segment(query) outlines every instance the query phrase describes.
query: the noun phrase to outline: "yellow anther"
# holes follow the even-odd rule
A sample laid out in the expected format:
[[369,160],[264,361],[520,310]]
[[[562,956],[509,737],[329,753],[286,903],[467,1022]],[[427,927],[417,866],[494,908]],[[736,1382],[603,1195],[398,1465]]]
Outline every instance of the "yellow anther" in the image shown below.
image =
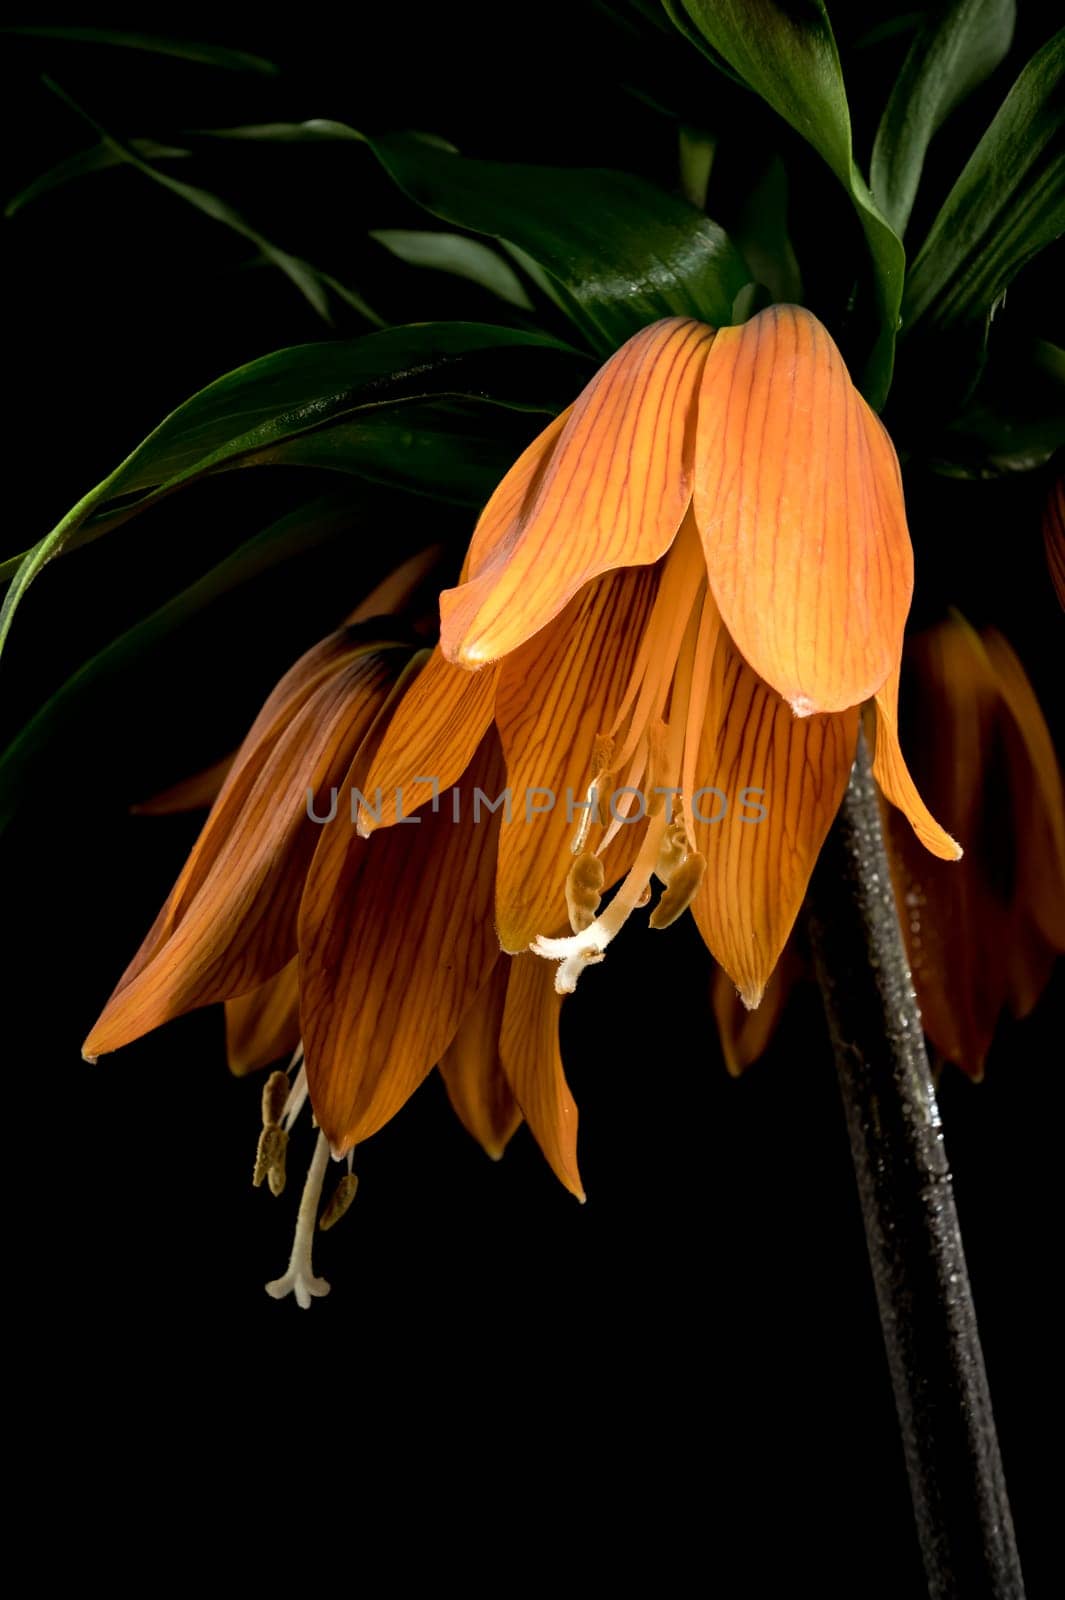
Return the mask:
[[673,872],[665,889],[649,919],[651,928],[661,929],[669,926],[688,908],[695,896],[706,868],[706,858],[701,853],[695,852],[688,856]]
[[285,1179],[285,1166],[288,1138],[287,1133],[275,1124],[263,1128],[259,1139],[252,1182],[254,1187],[260,1187],[269,1176],[271,1192],[277,1195],[283,1191]]
[[322,1213],[318,1225],[320,1231],[328,1231],[344,1216],[354,1200],[358,1185],[358,1178],[353,1172],[344,1175]]
[[669,885],[674,874],[684,861],[687,855],[688,846],[683,823],[678,821],[670,824],[667,828],[663,838],[655,868],[655,875],[665,884]]
[[264,1085],[262,1095],[262,1127],[267,1128],[279,1124],[291,1087],[290,1080],[284,1071],[274,1071],[269,1077]]
[[574,861],[567,876],[565,888],[566,901],[570,924],[574,933],[582,932],[595,920],[602,893],[604,881],[604,870],[602,862],[591,852],[585,851]]

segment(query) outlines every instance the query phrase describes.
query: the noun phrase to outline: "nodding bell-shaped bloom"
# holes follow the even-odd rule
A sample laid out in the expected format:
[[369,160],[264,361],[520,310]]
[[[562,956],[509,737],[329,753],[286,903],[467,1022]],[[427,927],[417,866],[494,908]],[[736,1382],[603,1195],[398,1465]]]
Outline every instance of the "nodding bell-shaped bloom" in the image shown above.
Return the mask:
[[[291,1054],[290,1071],[271,1074],[262,1095],[262,1130],[253,1181],[279,1195],[285,1187],[289,1134],[308,1099],[319,1131],[300,1207],[289,1270],[266,1289],[277,1299],[292,1292],[302,1307],[329,1290],[310,1265],[315,1226],[332,1227],[354,1197],[353,1149],[391,1118],[437,1064],[459,1119],[497,1160],[524,1115],[559,1180],[583,1200],[576,1160],[577,1113],[562,1073],[558,1041],[559,1002],[543,964],[531,956],[503,961],[492,921],[498,816],[480,819],[448,794],[387,836],[367,843],[354,828],[353,804],[363,773],[419,662],[408,645],[388,642],[388,620],[336,631],[300,659],[270,695],[235,757],[139,810],[178,810],[215,800],[170,896],[87,1038],[83,1053],[92,1061],[191,1009],[224,1000],[228,1056],[235,1074],[251,1072]],[[504,780],[498,737],[488,729],[470,760],[470,777],[490,795]],[[330,1156],[348,1163],[333,1198],[318,1212]]]
[[[794,920],[851,769],[862,703],[876,706],[876,778],[927,849],[950,861],[961,852],[928,813],[906,769],[898,742],[897,699],[903,628],[912,592],[912,556],[896,455],[880,422],[856,391],[830,335],[808,311],[782,305],[719,333],[688,319],[668,319],[642,330],[609,360],[573,405],[528,448],[493,494],[474,531],[459,587],[441,596],[442,643],[390,725],[368,775],[368,790],[405,788],[409,807],[428,797],[419,775],[456,783],[489,726],[497,728],[515,813],[500,829],[495,913],[504,950],[534,952],[557,963],[556,987],[569,993],[659,881],[666,887],[649,920],[663,928],[690,906],[705,941],[750,1008],[758,1004]],[[397,807],[388,802],[360,823],[366,832],[396,822]],[[602,911],[599,897],[620,880],[620,888]],[[548,815],[529,796],[554,796]]]
[[[885,832],[912,975],[926,1033],[938,1057],[979,1080],[1002,1012],[1021,1018],[1031,1011],[1047,984],[1055,959],[1065,951],[1065,798],[1051,736],[1025,671],[1007,641],[993,628],[979,634],[955,612],[949,619],[907,640],[903,684],[918,777],[937,813],[967,839],[966,857],[956,867],[937,860],[921,848],[900,812],[884,807]],[[717,969],[712,980],[712,1003],[726,1066],[736,1076],[765,1052],[794,984],[804,976],[804,965],[790,940],[757,1012],[744,1012],[726,975]]]
[[926,1033],[940,1056],[980,1079],[995,1030],[1004,1010],[1018,1019],[1030,1013],[1048,981],[1056,956],[1065,951],[1065,799],[1052,739],[1029,679],[1007,640],[993,628],[978,633],[958,614],[912,638],[907,645],[908,726],[913,728],[915,763],[924,790],[945,820],[967,839],[966,859],[952,871],[913,847],[912,835],[888,815],[888,840],[912,972]]

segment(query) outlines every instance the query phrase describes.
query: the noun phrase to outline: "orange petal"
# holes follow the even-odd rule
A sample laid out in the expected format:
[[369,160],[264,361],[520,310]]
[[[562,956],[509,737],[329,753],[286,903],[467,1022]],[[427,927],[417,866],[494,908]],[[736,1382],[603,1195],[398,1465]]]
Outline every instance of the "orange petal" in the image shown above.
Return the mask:
[[1065,952],[1065,797],[1052,737],[1024,668],[1005,638],[992,628],[980,635],[1007,710],[1008,771],[1013,805],[1013,834],[1017,859],[1015,894],[1053,948]]
[[452,1106],[461,1122],[492,1159],[499,1160],[522,1117],[500,1063],[500,1041],[510,964],[504,959],[498,959],[491,976],[464,1017],[453,1040],[438,1065]]
[[[922,787],[945,817],[966,839],[966,856],[959,864],[942,851],[928,852],[925,827],[918,829],[901,811],[888,808],[885,829],[911,969],[926,1032],[941,1056],[979,1077],[1007,994],[1005,950],[1009,932],[1012,827],[1000,732],[1003,706],[989,658],[974,630],[958,616],[910,638],[906,649],[907,729]],[[884,721],[877,707],[878,759],[884,742]]]
[[1048,497],[1043,518],[1043,529],[1048,569],[1061,605],[1065,609],[1065,476],[1061,476],[1055,482]]
[[493,718],[498,670],[495,666],[473,674],[446,661],[437,645],[413,683],[404,692],[371,763],[362,790],[368,804],[360,812],[359,829],[365,835],[395,823],[400,815],[409,815],[456,782],[468,766]]
[[134,814],[157,816],[181,813],[210,807],[215,801],[234,762],[234,754],[230,753],[217,762],[144,801],[129,807]]
[[691,498],[693,399],[713,333],[700,322],[671,318],[653,325],[629,340],[602,369],[577,401],[530,499],[524,499],[510,524],[471,553],[470,580],[441,596],[442,645],[447,658],[476,667],[506,655],[550,622],[586,582],[616,567],[654,563],[671,545]]
[[797,719],[779,695],[752,672],[724,632],[719,636],[697,773],[699,784],[721,792],[693,796],[696,849],[706,857],[707,867],[692,905],[695,920],[710,951],[732,979],[746,1007],[757,1007],[795,920],[819,852],[845,791],[856,748],[858,710]]
[[509,958],[510,969],[500,1046],[502,1064],[517,1102],[548,1163],[563,1185],[583,1204],[585,1197],[578,1169],[576,1149],[578,1113],[564,1075],[558,1037],[561,998],[554,990],[554,964],[527,953]]
[[712,981],[711,999],[726,1068],[731,1076],[738,1077],[764,1054],[778,1025],[800,971],[798,959],[794,954],[793,942],[788,942],[770,977],[760,1004],[753,1011],[746,1007],[727,973],[720,967],[715,968]]
[[922,799],[906,765],[900,746],[898,728],[898,701],[901,670],[897,664],[887,681],[875,697],[876,712],[873,775],[880,789],[889,802],[903,812],[923,846],[935,856],[946,861],[961,860],[962,848],[936,821]]
[[266,740],[238,759],[163,912],[84,1045],[89,1058],[113,1050],[190,1009],[252,990],[279,971],[296,954],[296,914],[306,872],[321,831],[308,814],[308,789],[321,807],[329,790],[342,782],[394,679],[399,653],[366,652],[325,676],[273,742]]
[[444,546],[435,545],[413,555],[388,574],[345,619],[347,626],[362,624],[378,617],[402,614],[429,597],[431,579],[444,558]]
[[511,548],[516,538],[523,517],[537,493],[557,443],[569,421],[574,409],[572,404],[556,417],[527,447],[495,489],[478,520],[460,573],[460,584],[476,578]]
[[[324,829],[308,875],[299,920],[301,1011],[309,1088],[317,1120],[338,1153],[371,1136],[397,1112],[449,1047],[470,1004],[487,980],[499,953],[492,912],[498,814],[473,819],[472,790],[475,784],[494,796],[503,786],[503,765],[496,737],[487,736],[469,769],[469,788],[444,794],[437,814],[425,807],[415,820],[363,840],[339,818]],[[453,821],[452,796],[460,795],[459,821]]]
[[834,342],[814,316],[798,307],[774,306],[742,326],[721,330],[705,364],[699,397],[694,506],[705,549],[710,584],[726,627],[751,667],[789,702],[798,715],[847,709],[868,698],[883,684],[899,655],[913,585],[913,563],[897,459],[879,420],[854,388]]
[[[500,836],[496,906],[500,938],[505,951],[524,952],[537,934],[555,935],[567,925],[565,882],[573,860],[570,847],[583,813],[574,807],[584,802],[592,776],[592,756],[597,734],[609,729],[628,688],[633,666],[654,601],[657,574],[650,568],[614,572],[589,584],[543,632],[517,650],[502,666],[496,702],[496,721],[503,746],[512,801],[510,822],[504,821]],[[616,848],[610,858],[612,881],[628,868]],[[633,846],[639,827],[622,828],[624,843]],[[554,796],[553,808],[526,812],[528,807],[547,805],[548,793]]]
[[266,1066],[295,1050],[300,1038],[298,976],[298,967],[295,958],[273,978],[248,994],[225,1001],[226,1046],[229,1068],[236,1076],[242,1076]]

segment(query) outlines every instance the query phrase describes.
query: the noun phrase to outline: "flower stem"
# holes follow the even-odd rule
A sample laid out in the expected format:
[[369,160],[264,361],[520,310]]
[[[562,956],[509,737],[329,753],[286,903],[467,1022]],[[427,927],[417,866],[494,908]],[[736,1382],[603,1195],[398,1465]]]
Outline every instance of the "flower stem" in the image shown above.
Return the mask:
[[918,1536],[932,1600],[1023,1600],[1024,1590],[939,1112],[894,898],[867,746],[861,737],[850,784],[811,884],[807,918],[838,1069],[875,1287],[907,1465]]

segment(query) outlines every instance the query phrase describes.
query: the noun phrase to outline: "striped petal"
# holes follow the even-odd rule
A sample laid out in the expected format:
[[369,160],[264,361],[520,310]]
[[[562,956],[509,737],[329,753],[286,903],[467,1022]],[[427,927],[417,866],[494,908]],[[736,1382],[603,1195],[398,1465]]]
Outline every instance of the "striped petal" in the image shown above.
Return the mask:
[[248,994],[225,1001],[226,1050],[230,1072],[241,1077],[266,1066],[293,1052],[300,1040],[298,977],[297,963],[295,958],[275,976]]
[[867,699],[882,685],[898,659],[913,583],[913,563],[897,460],[883,427],[853,386],[837,348],[817,319],[798,307],[776,306],[718,334],[705,365],[699,397],[694,502],[713,593],[729,633],[751,667],[790,703],[797,715],[843,710]]
[[367,651],[324,677],[272,744],[265,740],[236,763],[159,920],[92,1031],[84,1051],[91,1058],[130,1042],[167,1020],[204,1004],[249,992],[278,972],[296,954],[296,916],[304,880],[321,831],[308,815],[308,789],[318,796],[340,784],[391,686],[399,656]]
[[925,804],[910,774],[901,750],[898,727],[898,701],[901,669],[896,665],[888,680],[875,696],[875,733],[873,775],[880,789],[890,804],[903,812],[924,848],[943,861],[961,860],[962,848],[937,822]]
[[1061,606],[1065,609],[1065,476],[1059,476],[1052,487],[1044,510],[1043,521],[1043,531],[1048,569]]
[[707,715],[698,758],[698,781],[709,792],[692,796],[696,846],[708,863],[691,909],[709,951],[729,975],[748,1009],[758,1005],[796,918],[822,844],[840,804],[854,760],[859,715],[856,708],[830,716],[795,717],[777,693],[755,675],[723,632],[717,644]]
[[359,818],[359,832],[368,837],[375,829],[393,825],[402,814],[408,816],[456,782],[468,767],[493,718],[498,671],[494,666],[473,674],[446,661],[438,645],[403,696],[386,729],[368,771],[362,792],[367,799]]
[[583,1204],[585,1196],[578,1169],[576,1149],[578,1112],[565,1078],[559,1046],[559,1016],[562,998],[555,993],[553,964],[528,953],[508,958],[510,970],[500,1045],[502,1064],[518,1104],[549,1165],[562,1184]]
[[501,1159],[507,1143],[523,1119],[501,1065],[500,1042],[510,965],[504,958],[497,961],[491,976],[468,1010],[452,1042],[438,1065],[452,1106],[462,1124],[493,1160]]
[[[570,848],[582,813],[574,808],[586,800],[596,736],[609,729],[627,689],[656,594],[656,572],[644,567],[612,573],[589,584],[543,632],[524,645],[502,665],[496,702],[496,722],[503,745],[512,800],[511,815],[500,832],[496,907],[500,939],[505,951],[524,952],[536,935],[559,933],[567,924],[565,883],[573,858]],[[627,871],[627,860],[612,846],[610,881]],[[621,829],[621,840],[631,846],[638,828]]]
[[[551,621],[586,582],[620,566],[653,564],[670,547],[691,498],[694,397],[713,332],[688,319],[671,319],[652,325],[627,342],[602,369],[578,400],[530,496],[527,491],[509,524],[474,544],[468,581],[441,596],[442,645],[447,658],[475,668],[510,653]],[[499,493],[509,495],[506,479]]]
[[[498,815],[473,816],[472,786],[494,795],[504,784],[498,740],[490,733],[470,765],[470,792],[454,790],[442,796],[438,812],[426,808],[413,820],[364,841],[340,818],[325,828],[309,872],[299,918],[301,1012],[308,1083],[317,1120],[338,1154],[372,1135],[398,1111],[452,1043],[467,1010],[488,979],[499,953],[492,914]],[[455,821],[451,798],[459,795],[459,821]]]

